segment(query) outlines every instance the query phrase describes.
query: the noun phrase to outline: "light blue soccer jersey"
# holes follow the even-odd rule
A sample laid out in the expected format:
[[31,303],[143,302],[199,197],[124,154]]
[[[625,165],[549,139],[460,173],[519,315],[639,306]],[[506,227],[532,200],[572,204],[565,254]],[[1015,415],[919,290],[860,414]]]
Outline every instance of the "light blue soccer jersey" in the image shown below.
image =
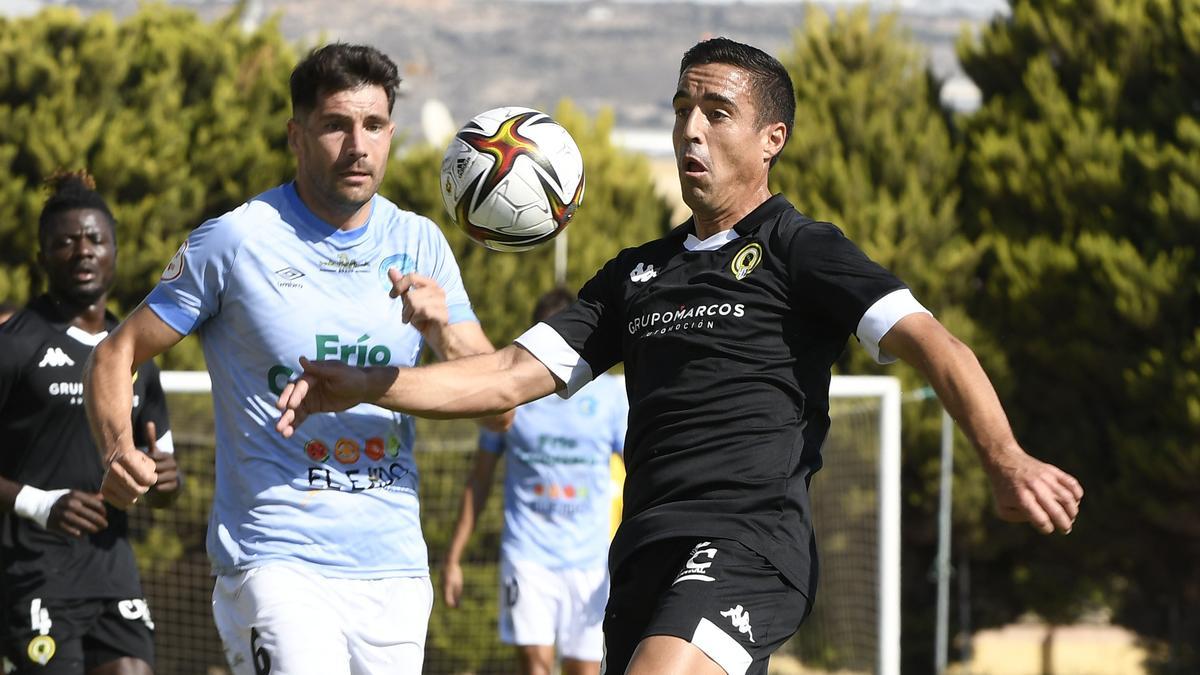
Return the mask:
[[476,321],[450,248],[433,221],[401,210],[383,197],[375,196],[367,224],[348,233],[334,228],[305,208],[291,183],[261,194],[238,208],[193,230],[147,299],[148,306],[178,333],[198,333],[212,380],[216,439],[216,483],[207,544],[216,572],[229,573],[276,561],[314,566],[328,576],[359,578],[428,575],[428,557],[420,526],[412,419],[365,403],[342,413],[312,415],[290,440],[275,432],[277,394],[300,370],[299,355],[312,360],[339,359],[354,365],[414,365],[423,345],[419,332],[402,321],[402,300],[389,298],[388,267],[433,277],[445,291],[451,322]]
[[546,569],[587,568],[605,565],[609,540],[612,496],[610,462],[612,453],[622,453],[627,425],[628,405],[622,378],[602,374],[569,399],[551,395],[518,407],[511,430],[503,434],[485,431],[480,434],[480,447],[485,451],[505,454],[504,521],[501,552],[507,559],[535,562]]

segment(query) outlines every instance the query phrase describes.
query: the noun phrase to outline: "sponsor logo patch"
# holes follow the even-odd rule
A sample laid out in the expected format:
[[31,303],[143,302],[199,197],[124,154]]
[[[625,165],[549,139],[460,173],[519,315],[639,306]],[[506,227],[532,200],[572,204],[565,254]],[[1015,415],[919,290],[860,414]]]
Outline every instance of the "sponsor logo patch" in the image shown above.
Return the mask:
[[717,549],[711,546],[711,542],[705,541],[697,544],[693,549],[688,560],[673,582],[672,586],[684,581],[693,581],[712,582],[717,580],[706,573],[717,553]]
[[170,282],[175,280],[182,276],[185,266],[185,253],[188,247],[188,242],[185,240],[164,269],[159,280],[166,282]]

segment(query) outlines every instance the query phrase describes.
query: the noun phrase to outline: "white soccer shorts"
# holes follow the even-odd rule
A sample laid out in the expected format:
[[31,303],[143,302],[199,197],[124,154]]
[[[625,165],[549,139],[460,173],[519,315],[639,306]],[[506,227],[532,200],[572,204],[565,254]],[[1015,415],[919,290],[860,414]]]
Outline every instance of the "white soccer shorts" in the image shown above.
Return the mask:
[[603,564],[589,569],[551,570],[527,561],[509,561],[502,556],[500,572],[500,636],[503,643],[515,645],[557,645],[560,657],[586,661],[601,661],[603,649],[602,625],[609,587],[607,566]]
[[224,646],[226,658],[234,675],[329,675],[420,674],[428,623],[434,592],[429,577],[402,577],[364,580],[325,577],[307,567],[275,564],[217,577],[213,597],[214,620]]

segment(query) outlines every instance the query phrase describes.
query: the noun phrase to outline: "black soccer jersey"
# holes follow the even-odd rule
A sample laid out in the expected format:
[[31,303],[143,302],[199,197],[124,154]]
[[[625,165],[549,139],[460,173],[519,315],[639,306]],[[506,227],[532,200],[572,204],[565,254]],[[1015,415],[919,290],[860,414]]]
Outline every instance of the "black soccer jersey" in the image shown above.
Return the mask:
[[[0,476],[45,490],[68,488],[98,493],[103,475],[101,459],[90,433],[83,401],[82,369],[98,339],[62,321],[47,297],[37,299],[0,328]],[[107,509],[108,528],[98,533],[78,539],[44,530],[39,525],[10,513],[4,514],[0,536],[0,598],[6,607],[33,597],[72,599],[99,598],[133,598],[142,596],[132,550],[127,540],[127,514],[111,507]],[[149,361],[135,375],[133,403],[134,443],[146,447],[145,424],[152,420],[160,437],[170,429],[157,367]],[[116,319],[110,315],[106,321],[109,330],[116,326]]]
[[808,480],[821,465],[820,448],[829,426],[828,405],[830,370],[867,311],[881,299],[905,288],[896,277],[870,260],[834,226],[805,218],[781,196],[774,196],[740,221],[727,242],[714,250],[688,250],[685,241],[697,242],[690,221],[658,240],[621,252],[581,289],[577,304],[545,321],[596,375],[623,360],[630,403],[623,522],[611,547],[611,569],[638,547],[667,537],[696,536],[735,539],[764,555],[806,595],[815,588],[816,565],[808,496]]

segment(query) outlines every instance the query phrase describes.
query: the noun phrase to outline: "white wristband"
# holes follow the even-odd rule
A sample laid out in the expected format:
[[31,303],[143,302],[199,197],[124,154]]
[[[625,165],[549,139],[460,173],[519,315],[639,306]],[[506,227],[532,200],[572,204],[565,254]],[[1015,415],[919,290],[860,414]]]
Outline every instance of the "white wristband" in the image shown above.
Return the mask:
[[63,496],[70,492],[69,488],[45,491],[29,485],[24,485],[14,500],[13,511],[18,515],[34,522],[44,529],[47,523],[52,507]]

